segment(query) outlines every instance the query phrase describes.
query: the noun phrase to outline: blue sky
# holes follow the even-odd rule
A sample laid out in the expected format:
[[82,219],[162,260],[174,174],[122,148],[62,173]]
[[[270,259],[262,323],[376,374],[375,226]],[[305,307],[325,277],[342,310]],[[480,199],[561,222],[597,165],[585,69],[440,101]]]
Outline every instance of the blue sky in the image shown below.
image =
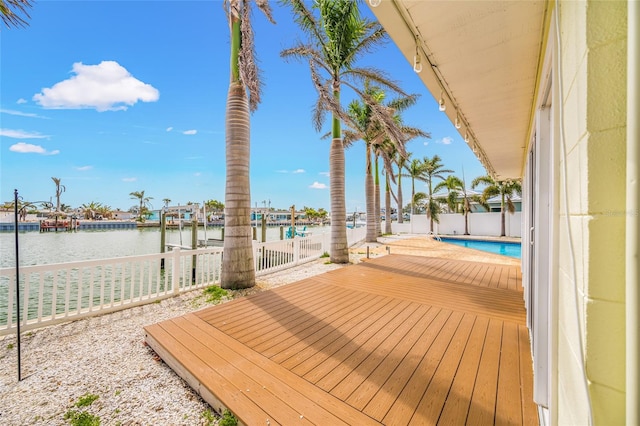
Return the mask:
[[[0,201],[12,201],[15,188],[25,200],[49,200],[56,191],[51,177],[58,177],[66,188],[60,201],[73,207],[93,201],[126,210],[137,203],[128,194],[143,189],[155,208],[161,207],[163,198],[171,199],[173,205],[216,199],[224,202],[225,159],[224,134],[225,103],[229,79],[229,33],[221,1],[40,1],[33,6],[29,28],[1,30],[0,124]],[[263,101],[251,118],[251,203],[286,209],[291,205],[330,209],[328,172],[329,140],[323,140],[311,125],[311,110],[316,98],[307,65],[281,60],[279,53],[300,38],[300,31],[292,21],[290,12],[271,0],[277,25],[270,24],[258,10],[253,16],[257,49],[264,82]],[[446,166],[461,176],[463,166],[467,182],[486,172],[451,124],[392,41],[365,60],[390,74],[407,92],[421,94],[418,104],[404,113],[404,122],[431,133],[432,139],[417,139],[407,144],[415,159],[438,154]],[[364,179],[364,146],[360,141],[346,151],[346,199],[348,211],[365,210]],[[409,198],[410,180],[403,179],[405,199]],[[361,4],[364,15],[374,18],[365,3]]]

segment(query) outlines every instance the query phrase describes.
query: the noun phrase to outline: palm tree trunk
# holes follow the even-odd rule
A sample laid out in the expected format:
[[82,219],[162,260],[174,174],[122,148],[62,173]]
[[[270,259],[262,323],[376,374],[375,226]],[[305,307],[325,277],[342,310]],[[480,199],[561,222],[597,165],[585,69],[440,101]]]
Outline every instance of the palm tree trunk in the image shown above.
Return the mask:
[[401,224],[403,223],[403,208],[402,185],[402,168],[398,164],[398,175],[397,180],[398,178],[397,187],[397,211],[398,223]]
[[333,138],[330,148],[330,157],[329,161],[330,175],[331,209],[331,228],[330,261],[333,263],[349,263],[349,258],[346,228],[345,184],[344,183],[345,167],[344,146],[341,138]]
[[505,206],[504,193],[502,193],[501,196],[501,235],[503,238],[506,234],[505,229]]
[[465,224],[465,228],[464,235],[471,235],[469,234],[468,225],[468,212],[465,208],[464,214]]
[[376,242],[377,240],[375,221],[375,209],[374,182],[372,174],[371,153],[371,144],[365,141],[366,157],[365,186],[366,206],[366,231],[365,242]]
[[[333,114],[332,121],[332,140],[330,148],[329,169],[330,174],[331,224],[330,261],[333,263],[349,263],[349,256],[346,226],[345,180],[345,163],[344,146],[341,134],[341,123],[337,115]],[[340,81],[333,81],[334,96],[338,104],[340,99]]]
[[377,240],[377,236],[381,235],[380,210],[380,182],[379,177],[378,156],[374,153],[375,176],[374,174],[374,214],[375,228],[376,242]]
[[250,150],[250,130],[248,102],[245,89],[241,83],[236,81],[230,84],[227,103],[226,122],[226,177],[225,200],[225,232],[221,279],[221,288],[248,288],[255,285],[255,274],[250,217],[251,210],[249,168]]
[[428,214],[430,221],[430,231],[432,235],[434,231],[434,230],[433,227],[434,229],[433,223],[434,225],[433,215],[431,214],[432,202],[433,204],[432,197],[432,186],[431,179],[428,180],[429,197],[428,201],[429,205]]
[[[412,184],[411,203],[411,207],[410,212],[411,216],[411,220],[413,220],[414,210],[415,189],[415,180],[412,176]],[[427,213],[428,215],[428,210]]]
[[385,185],[386,183],[385,192],[385,229],[384,234],[392,234],[391,217],[391,192],[388,172],[385,177]]

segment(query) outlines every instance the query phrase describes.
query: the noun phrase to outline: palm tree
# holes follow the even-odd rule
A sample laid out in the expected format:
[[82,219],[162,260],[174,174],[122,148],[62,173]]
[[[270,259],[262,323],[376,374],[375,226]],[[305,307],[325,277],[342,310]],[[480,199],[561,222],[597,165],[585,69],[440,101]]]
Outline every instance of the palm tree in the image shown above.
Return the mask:
[[[401,135],[393,132],[393,114],[388,109],[376,102],[354,84],[363,82],[367,79],[385,89],[404,94],[400,88],[386,78],[382,72],[373,68],[364,68],[356,67],[356,61],[363,55],[369,52],[377,45],[384,41],[385,33],[380,24],[360,17],[357,2],[350,0],[315,0],[311,9],[301,0],[283,0],[284,4],[290,6],[294,15],[294,19],[308,36],[309,41],[284,50],[280,55],[286,59],[291,58],[307,61],[309,65],[312,81],[318,93],[318,99],[313,111],[313,122],[316,130],[320,132],[327,111],[332,114],[332,139],[330,147],[329,160],[331,203],[331,231],[330,260],[334,263],[348,263],[349,259],[346,230],[345,178],[345,160],[341,126],[343,122],[350,122],[350,117],[341,109],[340,100],[342,87],[346,86],[354,90],[361,99],[372,108],[374,116],[384,124],[385,130],[391,132],[392,140],[401,141]],[[315,10],[319,16],[314,15]]]
[[52,177],[51,179],[56,185],[56,209],[54,213],[55,215],[56,222],[58,222],[58,217],[60,216],[64,216],[61,211],[60,208],[60,196],[61,196],[63,192],[67,190],[66,186],[60,184],[61,179],[60,178]]
[[428,201],[427,216],[430,220],[430,232],[433,233],[433,225],[434,221],[433,217],[433,213],[439,210],[437,203],[433,198],[433,180],[436,179],[445,180],[444,173],[453,173],[453,170],[445,169],[438,155],[434,155],[432,158],[424,157],[422,164],[422,173],[423,179],[426,183],[428,188]]
[[415,191],[415,180],[425,181],[423,174],[423,163],[418,159],[414,159],[404,166],[407,173],[402,175],[403,176],[411,178],[412,189],[411,198],[411,216],[413,216],[414,212],[416,192]]
[[23,26],[28,25],[27,21],[21,15],[27,16],[25,17],[30,19],[30,17],[26,9],[32,6],[31,0],[0,0],[0,14],[2,21],[7,28]]
[[407,153],[407,155],[403,156],[395,152],[394,161],[398,168],[397,177],[397,205],[398,223],[401,224],[404,222],[403,209],[402,181],[402,176],[407,176],[401,172],[405,169],[406,162],[410,159],[411,153]]
[[164,204],[165,209],[166,207],[167,209],[172,200],[168,198],[165,198],[162,200]]
[[149,207],[152,207],[149,201],[154,198],[145,196],[145,191],[143,190],[141,191],[134,191],[129,194],[132,199],[139,199],[138,217],[138,221],[144,222],[146,218],[146,214],[148,213]]
[[[445,180],[438,183],[434,188],[434,192],[438,192],[441,188],[446,188],[448,193],[446,200],[446,203],[452,211],[456,212],[460,211],[464,216],[465,228],[464,235],[470,235],[469,233],[468,214],[471,213],[471,200],[478,202],[480,202],[479,197],[467,193],[464,176],[462,180],[456,176],[450,174]],[[462,206],[458,207],[458,201],[462,196]]]
[[520,181],[505,180],[507,181],[496,181],[489,175],[478,177],[472,181],[472,187],[473,189],[482,184],[486,185],[481,196],[482,205],[489,211],[489,207],[487,203],[488,199],[498,195],[501,197],[501,236],[506,236],[505,223],[505,214],[507,210],[512,214],[515,212],[515,206],[512,199],[515,193],[521,196],[522,192],[522,187]]
[[[250,0],[226,0],[225,4],[230,28],[230,80],[227,98],[225,142],[226,147],[225,224],[224,254],[222,263],[221,280],[221,288],[248,288],[255,285],[255,268],[253,256],[251,223],[250,218],[251,206],[249,169],[250,151],[250,112],[255,111],[260,102],[261,84],[258,67],[256,63],[252,28],[250,18]],[[267,0],[254,2],[272,23],[271,10]]]
[[[374,155],[375,173],[375,195],[377,204],[376,208],[377,230],[380,235],[380,208],[379,199],[380,197],[378,163],[378,158],[383,158],[384,168],[387,172],[386,190],[389,192],[386,197],[390,196],[389,175],[393,180],[393,164],[395,158],[407,158],[408,154],[405,150],[406,143],[417,137],[431,138],[431,134],[415,127],[405,125],[402,119],[401,112],[414,105],[417,101],[419,95],[411,95],[397,98],[389,102],[387,106],[394,111],[394,120],[397,125],[400,132],[403,136],[403,141],[402,145],[396,144],[387,138],[382,140],[379,138],[372,140],[372,146]],[[389,219],[385,224],[388,229],[385,233],[391,233],[391,222]],[[400,179],[398,182],[398,194],[401,194]],[[386,205],[386,210],[390,211],[390,205]]]
[[90,220],[94,220],[96,212],[102,207],[101,203],[93,201],[92,201],[88,204],[82,204],[81,207],[83,214],[84,219]]
[[[373,112],[369,105],[355,98],[349,105],[347,111],[350,117],[350,123],[355,129],[345,129],[343,141],[345,147],[349,147],[354,141],[362,139],[365,144],[365,186],[366,208],[366,231],[365,242],[376,242],[378,234],[376,223],[376,202],[374,179],[372,171],[372,146],[375,140],[386,138],[381,126],[374,119]],[[365,83],[365,91],[371,98],[377,102],[381,102],[385,96],[384,92],[377,87],[371,86],[368,80]]]
[[458,212],[458,205],[459,191],[463,191],[462,182],[457,176],[453,175],[449,175],[446,179],[438,183],[434,188],[434,193],[438,193],[442,189],[447,189],[447,195],[444,199],[440,199],[442,203],[447,205],[451,213],[452,212]]

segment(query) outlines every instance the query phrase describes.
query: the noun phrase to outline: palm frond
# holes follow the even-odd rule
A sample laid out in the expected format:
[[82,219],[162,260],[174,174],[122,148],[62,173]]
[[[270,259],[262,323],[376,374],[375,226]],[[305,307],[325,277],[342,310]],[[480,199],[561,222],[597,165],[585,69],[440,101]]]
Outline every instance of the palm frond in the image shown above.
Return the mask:
[[7,28],[16,27],[23,27],[28,25],[28,20],[30,16],[27,10],[28,8],[32,7],[33,3],[31,0],[0,0],[0,15],[3,23]]

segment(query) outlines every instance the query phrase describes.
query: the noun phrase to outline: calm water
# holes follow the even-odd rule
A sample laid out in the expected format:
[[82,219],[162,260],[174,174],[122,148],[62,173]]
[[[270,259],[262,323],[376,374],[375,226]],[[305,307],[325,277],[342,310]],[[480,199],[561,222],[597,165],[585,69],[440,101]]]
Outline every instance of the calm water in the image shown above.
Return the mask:
[[[157,253],[160,252],[160,228],[142,228],[141,229],[62,232],[48,232],[44,233],[34,232],[25,232],[19,233],[19,258],[21,266],[56,263]],[[15,234],[11,232],[1,232],[0,237],[0,268],[15,266]],[[167,230],[166,243],[191,246],[191,232],[190,227],[182,230]],[[267,227],[267,241],[279,240],[279,227]],[[221,228],[207,228],[206,238],[221,238]],[[198,232],[198,239],[205,239],[204,229],[200,228]],[[323,232],[321,227],[317,228],[307,227],[315,233]],[[258,238],[262,235],[258,227]]]
[[443,242],[459,245],[470,248],[507,256],[521,259],[521,244],[517,243],[496,242],[486,241],[471,240],[455,239],[441,238]]

